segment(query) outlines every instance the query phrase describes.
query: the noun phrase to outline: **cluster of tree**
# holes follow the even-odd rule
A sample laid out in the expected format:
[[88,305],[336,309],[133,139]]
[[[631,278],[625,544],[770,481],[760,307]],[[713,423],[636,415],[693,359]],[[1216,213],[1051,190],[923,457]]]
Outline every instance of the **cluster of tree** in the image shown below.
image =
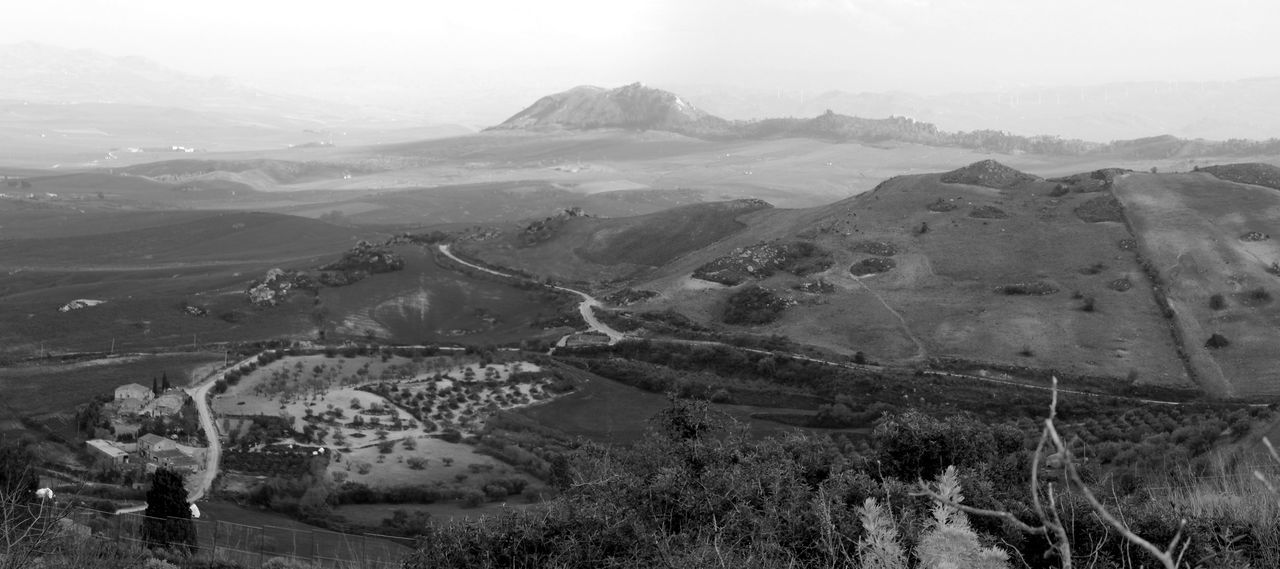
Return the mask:
[[[404,563],[406,568],[588,566],[667,567],[673,566],[796,567],[1009,567],[1012,559],[1032,569],[1063,567],[1065,553],[1079,566],[1159,566],[1163,559],[1131,542],[1120,528],[1130,528],[1163,547],[1180,532],[1186,566],[1272,566],[1280,555],[1267,545],[1280,537],[1280,521],[1245,522],[1247,514],[1229,511],[1194,515],[1165,500],[1152,500],[1142,493],[1101,501],[1074,481],[1106,486],[1105,473],[1083,464],[1064,468],[1015,429],[989,427],[960,415],[941,420],[916,412],[892,416],[873,432],[871,448],[862,453],[824,439],[797,434],[765,439],[752,438],[702,405],[678,402],[655,418],[648,436],[627,448],[585,446],[575,453],[559,483],[562,495],[536,510],[518,510],[462,524],[427,526],[421,547]],[[1099,506],[1123,510],[1125,523],[1118,527],[1102,516]],[[956,505],[1003,513],[1003,517],[965,516]],[[1048,536],[1024,530],[1054,527]],[[1032,501],[1027,488],[1037,488],[1040,502]],[[1057,518],[1071,523],[1044,526]],[[1240,563],[1219,565],[1226,558]],[[1190,518],[1181,529],[1178,519]]]

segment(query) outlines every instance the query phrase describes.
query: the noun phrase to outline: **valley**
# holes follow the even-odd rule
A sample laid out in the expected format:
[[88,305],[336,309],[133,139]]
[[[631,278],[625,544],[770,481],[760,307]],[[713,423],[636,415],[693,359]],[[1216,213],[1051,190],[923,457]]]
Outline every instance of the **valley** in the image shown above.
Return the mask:
[[[528,516],[554,521],[565,505],[607,488],[620,504],[651,504],[636,493],[684,495],[712,481],[763,476],[740,465],[786,465],[800,504],[818,503],[807,492],[907,492],[910,457],[929,453],[885,450],[931,428],[925,442],[972,453],[980,501],[1018,486],[1047,405],[1073,437],[1066,445],[1093,479],[1134,501],[1171,476],[1244,476],[1262,433],[1274,431],[1280,380],[1274,373],[1277,314],[1279,161],[1266,143],[1221,143],[1164,138],[1097,143],[991,132],[951,133],[902,117],[875,120],[825,113],[814,118],[729,121],[698,111],[675,94],[629,86],[558,93],[484,132],[383,143],[227,149],[160,161],[140,155],[43,169],[15,160],[0,187],[0,438],[24,441],[58,491],[108,513],[142,511],[144,462],[104,462],[84,447],[92,439],[141,457],[140,437],[173,438],[179,426],[143,413],[128,430],[100,413],[115,387],[163,374],[191,396],[208,447],[186,479],[188,497],[223,520],[288,518],[308,528],[407,537]],[[687,477],[668,486],[651,470]],[[894,472],[868,474],[872,459]]]

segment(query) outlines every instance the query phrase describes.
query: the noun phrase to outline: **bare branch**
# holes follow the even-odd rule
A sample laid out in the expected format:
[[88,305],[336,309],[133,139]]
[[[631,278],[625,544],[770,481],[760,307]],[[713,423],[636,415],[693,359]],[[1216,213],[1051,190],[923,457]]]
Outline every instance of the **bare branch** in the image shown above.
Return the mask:
[[920,484],[921,490],[912,493],[913,496],[926,496],[937,502],[960,510],[966,513],[986,517],[993,517],[1003,519],[1013,524],[1023,532],[1040,535],[1048,535],[1048,529],[1044,526],[1033,526],[1029,525],[1007,512],[972,507],[952,501],[931,490],[921,480]]

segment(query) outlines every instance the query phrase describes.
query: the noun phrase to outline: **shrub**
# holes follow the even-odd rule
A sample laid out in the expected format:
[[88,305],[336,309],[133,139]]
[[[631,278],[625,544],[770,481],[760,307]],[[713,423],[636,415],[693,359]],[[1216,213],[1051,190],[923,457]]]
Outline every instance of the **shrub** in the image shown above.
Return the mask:
[[1081,310],[1085,312],[1096,312],[1096,299],[1092,296],[1084,296],[1083,302],[1081,306]]
[[1057,293],[1058,289],[1050,283],[1039,281],[1027,282],[1007,284],[996,287],[996,292],[1006,295],[1012,296],[1019,295],[1042,296]]
[[473,508],[478,507],[484,503],[486,497],[484,493],[479,490],[472,488],[468,488],[461,493],[460,500],[463,506],[467,508]]
[[949,466],[937,479],[935,493],[943,499],[936,501],[925,531],[920,537],[915,553],[920,562],[920,567],[926,569],[941,569],[951,567],[961,567],[977,569],[999,569],[1008,567],[1008,554],[996,548],[983,547],[964,513],[950,504],[963,502],[958,476],[954,466]]
[[1124,292],[1130,290],[1133,285],[1132,281],[1127,277],[1122,277],[1122,278],[1114,280],[1108,283],[1108,288],[1109,288],[1118,292]]
[[1221,310],[1226,308],[1226,303],[1224,295],[1220,294],[1213,294],[1209,300],[1209,307],[1213,310]]
[[1226,337],[1219,333],[1213,333],[1205,343],[1205,347],[1212,349],[1218,349],[1227,347],[1230,343]]
[[898,538],[898,532],[890,515],[880,506],[875,498],[869,496],[858,510],[863,529],[863,535],[856,546],[862,569],[906,569],[907,565],[906,557]]
[[959,206],[952,202],[943,198],[938,198],[937,200],[927,205],[927,209],[932,212],[942,213],[952,211],[958,209]]
[[743,325],[758,325],[772,322],[780,316],[787,306],[787,302],[768,289],[754,285],[733,293],[728,298],[721,320],[728,324]]
[[969,217],[981,219],[1006,219],[1010,217],[1008,213],[997,207],[989,205],[985,205],[976,207],[969,213]]
[[861,260],[851,265],[849,272],[854,276],[860,277],[873,275],[889,271],[896,267],[896,262],[893,258],[879,257],[873,257]]

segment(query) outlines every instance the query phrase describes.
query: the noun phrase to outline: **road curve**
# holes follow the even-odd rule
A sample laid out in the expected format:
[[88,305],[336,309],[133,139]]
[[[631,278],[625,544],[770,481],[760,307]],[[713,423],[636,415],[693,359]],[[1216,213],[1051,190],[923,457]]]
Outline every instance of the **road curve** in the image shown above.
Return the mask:
[[[579,305],[579,311],[590,329],[607,336],[610,344],[614,344],[626,338],[624,334],[610,327],[598,319],[594,313],[594,308],[601,307],[602,303],[585,292],[557,285],[546,285],[551,288],[575,294],[582,297],[583,301]],[[440,252],[452,260],[468,267],[494,275],[509,278],[520,278],[514,275],[501,272],[471,263],[460,258],[452,253],[448,244],[442,244],[438,246]]]
[[224,378],[226,371],[238,368],[242,365],[254,360],[258,356],[254,355],[222,369],[212,373],[195,386],[186,389],[195,402],[200,418],[200,422],[208,443],[205,468],[200,472],[195,485],[189,489],[188,502],[194,502],[204,497],[210,488],[218,473],[222,449],[219,436],[208,401],[209,392],[217,381]]

